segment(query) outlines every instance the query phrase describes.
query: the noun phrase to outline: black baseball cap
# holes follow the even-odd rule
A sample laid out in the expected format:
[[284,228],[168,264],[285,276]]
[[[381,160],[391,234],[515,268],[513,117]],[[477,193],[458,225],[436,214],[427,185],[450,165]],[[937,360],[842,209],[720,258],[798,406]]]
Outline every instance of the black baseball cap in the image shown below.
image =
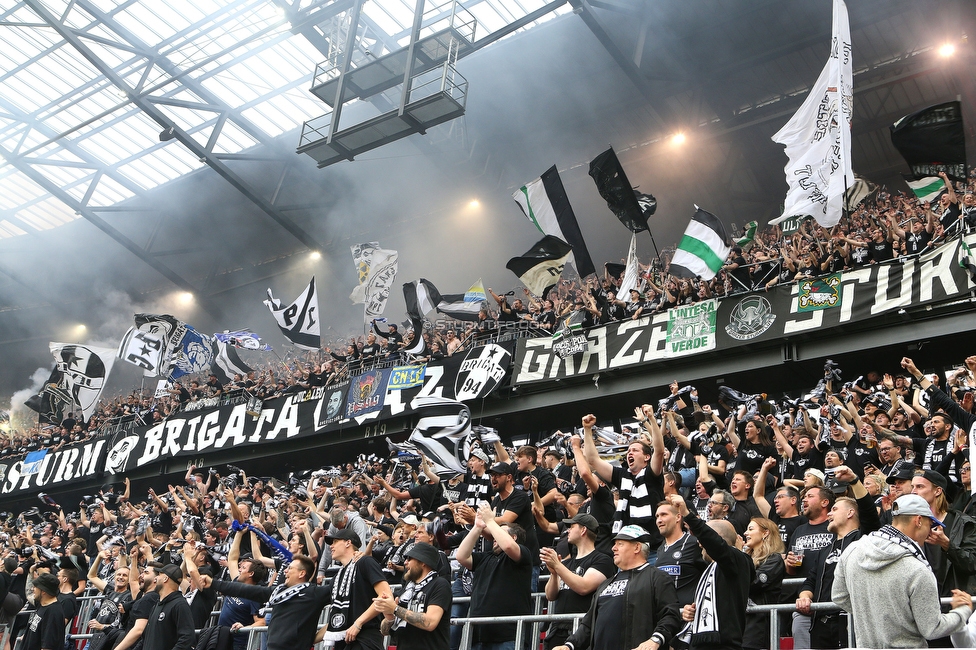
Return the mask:
[[358,549],[361,545],[361,541],[358,535],[351,528],[344,528],[336,531],[334,534],[325,536],[325,541],[330,544],[337,540],[346,540],[352,542],[353,546]]
[[489,473],[498,474],[502,474],[515,475],[511,464],[504,462],[498,462],[489,469]]

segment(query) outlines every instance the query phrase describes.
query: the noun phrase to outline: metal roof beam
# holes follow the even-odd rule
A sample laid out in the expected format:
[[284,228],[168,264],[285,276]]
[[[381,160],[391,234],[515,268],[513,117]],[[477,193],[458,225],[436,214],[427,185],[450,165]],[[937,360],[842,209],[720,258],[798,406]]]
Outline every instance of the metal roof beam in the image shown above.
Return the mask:
[[[115,86],[125,92],[131,102],[139,108],[165,130],[172,129],[174,137],[195,155],[204,162],[283,228],[312,250],[320,250],[321,246],[318,241],[289,218],[282,214],[269,202],[252,189],[249,184],[229,168],[212,153],[208,151],[157,107],[138,93],[104,61],[99,57],[71,30],[53,16],[40,0],[24,0],[26,4],[40,17],[67,41],[93,66]],[[85,0],[78,0],[79,4],[90,4]],[[210,97],[203,97],[206,101],[210,101]]]
[[648,101],[647,109],[661,126],[667,128],[672,122],[673,116],[671,110],[663,102],[663,98],[651,88],[649,81],[638,66],[618,46],[615,40],[604,23],[595,13],[592,7],[587,0],[569,0],[576,13],[578,13],[590,30],[614,60],[622,71]]

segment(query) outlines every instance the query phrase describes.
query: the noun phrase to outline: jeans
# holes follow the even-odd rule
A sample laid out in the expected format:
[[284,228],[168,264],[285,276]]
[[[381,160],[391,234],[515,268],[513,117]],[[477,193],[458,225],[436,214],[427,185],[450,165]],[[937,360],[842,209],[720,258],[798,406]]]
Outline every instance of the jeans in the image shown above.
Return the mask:
[[[450,629],[450,650],[458,650],[460,646],[463,626],[459,625],[452,625]],[[451,614],[451,618],[459,618],[466,617],[470,607],[470,603],[459,603],[455,602],[452,606]],[[461,578],[459,576],[452,584],[452,594],[455,599],[468,596],[464,592],[461,582]]]
[[798,612],[793,612],[793,622],[792,627],[794,647],[795,650],[805,650],[811,648],[810,630],[811,622],[811,617],[801,614]]
[[541,563],[540,565],[532,567],[532,572],[531,585],[530,587],[531,593],[535,593],[539,591],[538,587],[539,583],[539,579],[541,571]]

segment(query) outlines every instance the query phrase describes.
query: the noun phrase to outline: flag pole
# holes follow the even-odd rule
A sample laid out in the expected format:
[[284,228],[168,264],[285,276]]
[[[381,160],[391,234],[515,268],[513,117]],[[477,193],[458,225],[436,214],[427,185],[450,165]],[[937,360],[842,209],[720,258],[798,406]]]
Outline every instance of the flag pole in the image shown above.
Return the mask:
[[664,261],[661,260],[660,253],[656,244],[653,234],[651,230],[648,225],[647,232],[648,232],[657,257],[660,263]]

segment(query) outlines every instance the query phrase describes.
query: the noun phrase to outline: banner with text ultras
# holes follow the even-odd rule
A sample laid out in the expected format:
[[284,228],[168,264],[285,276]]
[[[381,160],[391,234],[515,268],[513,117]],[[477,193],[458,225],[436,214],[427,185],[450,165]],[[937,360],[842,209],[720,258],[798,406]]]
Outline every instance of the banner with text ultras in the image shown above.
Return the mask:
[[[327,433],[413,413],[411,403],[414,398],[431,396],[455,399],[461,393],[464,400],[482,399],[492,393],[501,381],[491,379],[506,374],[515,343],[482,346],[425,367],[422,384],[406,388],[399,378],[390,385],[392,369],[376,370],[361,374],[341,384],[316,388],[284,397],[264,401],[259,415],[248,414],[248,404],[230,405],[211,410],[179,413],[152,427],[138,429],[127,435],[117,435],[105,449],[105,473],[117,475],[133,469],[174,457],[197,456],[243,445],[266,444]],[[476,382],[481,390],[472,390],[471,377],[477,374],[484,379]]]
[[104,438],[80,444],[68,446],[56,451],[49,451],[37,467],[29,469],[24,467],[26,459],[0,464],[0,494],[9,495],[16,493],[55,489],[62,484],[96,477],[102,470],[107,442]]
[[[968,293],[975,287],[964,265],[960,264],[966,252],[958,239],[919,257],[870,266],[774,288],[769,291],[733,296],[720,301],[709,300],[632,320],[617,322],[587,330],[588,350],[563,359],[553,352],[551,338],[522,339],[517,344],[512,381],[513,385],[550,381],[732,348],[866,320],[898,309],[946,300]],[[976,233],[965,237],[970,247],[976,247]]]

